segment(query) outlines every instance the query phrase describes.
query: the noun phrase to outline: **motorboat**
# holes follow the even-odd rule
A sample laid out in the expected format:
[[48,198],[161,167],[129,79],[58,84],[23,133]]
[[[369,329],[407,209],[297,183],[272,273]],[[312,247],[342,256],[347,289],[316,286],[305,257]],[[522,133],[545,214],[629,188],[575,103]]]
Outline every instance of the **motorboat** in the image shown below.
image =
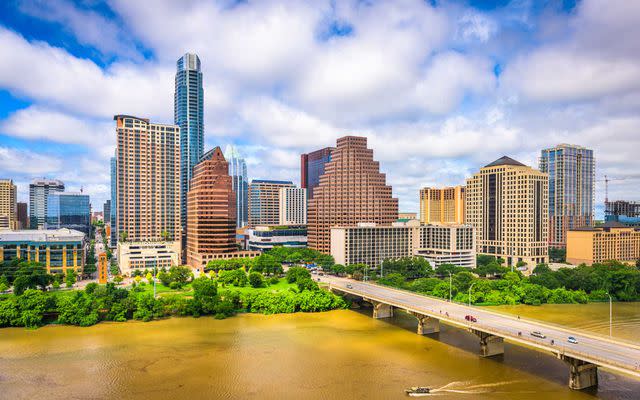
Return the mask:
[[420,396],[429,394],[431,390],[429,387],[412,387],[408,389],[405,389],[405,393],[409,396]]

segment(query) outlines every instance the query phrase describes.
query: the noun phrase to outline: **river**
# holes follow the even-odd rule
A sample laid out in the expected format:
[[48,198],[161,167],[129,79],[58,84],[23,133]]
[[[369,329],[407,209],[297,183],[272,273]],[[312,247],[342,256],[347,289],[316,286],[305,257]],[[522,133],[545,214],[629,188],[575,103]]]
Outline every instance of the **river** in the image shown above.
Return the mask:
[[[445,399],[640,399],[640,382],[602,371],[598,391],[577,392],[567,387],[567,367],[552,356],[506,343],[504,356],[491,359],[477,357],[478,343],[475,337],[459,329],[443,325],[440,335],[423,337],[415,334],[415,319],[401,312],[390,320],[373,320],[365,309],[357,311],[345,310],[311,314],[290,314],[269,316],[246,314],[223,320],[208,318],[175,318],[152,322],[102,323],[92,327],[50,326],[35,330],[9,328],[0,330],[0,399],[198,399],[217,398],[242,399],[404,399],[403,389],[420,384],[439,389],[435,397]],[[524,315],[526,310],[539,319],[544,315],[551,315],[549,321],[587,327],[603,333],[600,325],[588,320],[594,315],[601,315],[601,304],[531,307],[520,310],[495,308]],[[614,304],[614,311],[618,309],[618,321],[635,341],[640,335],[640,304]],[[628,324],[621,319],[623,307],[632,321]]]

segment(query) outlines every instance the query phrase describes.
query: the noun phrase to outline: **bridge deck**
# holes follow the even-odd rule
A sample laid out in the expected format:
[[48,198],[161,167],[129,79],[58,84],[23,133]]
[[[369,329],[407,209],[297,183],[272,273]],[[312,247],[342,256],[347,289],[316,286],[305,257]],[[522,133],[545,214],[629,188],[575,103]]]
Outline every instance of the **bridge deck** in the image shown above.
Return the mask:
[[[480,308],[467,306],[378,285],[329,276],[324,276],[319,278],[333,288],[359,297],[363,297],[409,311],[436,318],[446,323],[468,329],[485,332],[517,343],[588,362],[613,370],[640,378],[640,346],[572,329],[556,327],[538,322],[500,314]],[[543,339],[530,335],[536,330],[547,337]],[[465,315],[473,315],[478,322],[465,321]],[[578,344],[572,344],[567,341],[569,335],[577,339]]]

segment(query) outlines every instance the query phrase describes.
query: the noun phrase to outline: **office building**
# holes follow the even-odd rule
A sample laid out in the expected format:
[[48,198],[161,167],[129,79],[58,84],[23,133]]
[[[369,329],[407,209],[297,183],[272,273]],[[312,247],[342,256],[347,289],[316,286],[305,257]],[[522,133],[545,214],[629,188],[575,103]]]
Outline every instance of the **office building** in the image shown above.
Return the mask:
[[147,119],[124,115],[116,115],[117,150],[116,163],[116,227],[119,241],[122,237],[129,242],[154,241],[180,241],[181,236],[180,213],[180,127],[152,123]]
[[203,154],[204,148],[204,133],[203,110],[204,98],[203,79],[199,57],[195,54],[187,53],[177,60],[177,69],[175,78],[174,113],[174,123],[179,127],[180,181],[181,226],[186,228],[187,204],[186,198],[194,166],[198,163]]
[[220,148],[216,147],[206,153],[194,168],[188,196],[187,241],[187,264],[196,269],[204,267],[211,259],[232,257],[238,253],[238,248],[236,244],[236,198],[233,188],[233,181],[229,173],[229,167]]
[[91,213],[90,200],[89,196],[81,193],[63,192],[55,192],[48,195],[48,201],[47,218],[45,224],[45,229],[58,229],[65,228],[80,231],[89,237],[91,229]]
[[279,225],[305,225],[307,222],[307,189],[294,187],[281,187],[279,194]]
[[540,171],[549,174],[549,246],[554,247],[566,247],[566,231],[572,229],[583,227],[592,226],[593,222],[595,165],[593,150],[578,146],[565,144],[561,144],[555,147],[542,150],[539,165]]
[[417,256],[426,258],[434,268],[444,264],[450,264],[475,269],[476,261],[474,229],[468,225],[447,224],[443,225],[420,225],[417,220],[404,223],[394,223],[390,225],[378,225],[374,223],[362,223],[352,226],[338,226],[331,229],[331,254],[338,264],[346,265],[362,263],[374,268],[378,267],[386,260]]
[[313,197],[309,199],[308,208],[308,241],[309,247],[325,253],[331,252],[331,228],[335,226],[346,226],[362,223],[376,223],[382,225],[388,225],[396,221],[398,217],[398,199],[392,197],[392,188],[386,184],[386,175],[380,172],[379,163],[373,159],[373,150],[367,148],[367,141],[366,137],[346,136],[337,140],[337,147],[331,152],[331,160],[325,164],[325,171],[320,177],[320,183],[314,190]]
[[225,151],[225,157],[229,164],[229,174],[233,180],[233,188],[236,198],[236,222],[238,228],[244,227],[248,225],[248,210],[249,204],[248,195],[249,185],[246,161],[240,155],[234,146],[229,145]]
[[398,218],[397,222],[407,222],[418,219],[418,217],[417,213],[413,212],[399,212],[398,214]]
[[17,229],[21,230],[28,229],[30,228],[28,212],[28,207],[27,203],[22,202],[18,202],[17,205],[17,213],[18,225]]
[[130,277],[134,270],[144,271],[164,268],[168,270],[170,267],[180,265],[181,241],[150,241],[124,242],[119,240],[117,244],[118,263],[122,274]]
[[445,224],[447,223],[460,224],[464,223],[465,217],[465,186],[454,186],[456,187],[432,188],[422,188],[420,191],[420,221],[424,224]]
[[17,212],[17,190],[15,185],[11,179],[0,179],[0,229],[17,229],[18,225]]
[[331,154],[334,148],[328,147],[310,153],[301,155],[301,187],[307,189],[307,194],[308,198],[313,197],[313,192],[320,182],[320,176],[325,172],[325,164],[331,161]]
[[103,205],[103,218],[105,226],[107,226],[110,224],[111,208],[111,200],[106,200],[104,204]]
[[619,222],[629,226],[640,226],[640,202],[625,201],[619,200],[617,201],[605,202],[605,221]]
[[503,258],[508,266],[516,265],[520,262],[524,262],[529,273],[539,264],[548,262],[548,175],[505,156],[480,169],[472,178],[467,179],[466,192],[466,223],[471,225],[476,229],[477,252]]
[[640,228],[627,226],[619,222],[611,221],[597,227],[585,227],[567,231],[566,261],[572,264],[577,265],[582,264],[591,265],[595,263],[601,263],[605,261],[614,260],[633,265],[640,259]]
[[44,229],[48,210],[48,204],[47,202],[49,194],[57,192],[64,192],[65,187],[62,181],[42,178],[40,179],[34,179],[29,186],[29,220],[31,229]]
[[[109,245],[112,249],[116,247],[117,241],[118,236],[116,223],[117,219],[116,214],[117,216],[117,164],[115,156],[110,159],[111,196],[111,201],[110,230]],[[117,149],[116,152],[117,155]]]
[[280,188],[287,187],[295,188],[294,184],[290,181],[264,180],[253,180],[249,186],[249,226],[254,227],[260,225],[278,225],[280,220]]
[[64,228],[56,230],[0,230],[0,262],[9,261],[18,258],[31,262],[37,262],[42,264],[46,267],[47,273],[54,273],[65,274],[70,267],[77,272],[82,272],[85,260],[86,236],[81,232]]
[[254,251],[266,251],[276,246],[300,248],[307,248],[307,229],[306,225],[292,225],[290,226],[259,226],[248,230],[248,249]]

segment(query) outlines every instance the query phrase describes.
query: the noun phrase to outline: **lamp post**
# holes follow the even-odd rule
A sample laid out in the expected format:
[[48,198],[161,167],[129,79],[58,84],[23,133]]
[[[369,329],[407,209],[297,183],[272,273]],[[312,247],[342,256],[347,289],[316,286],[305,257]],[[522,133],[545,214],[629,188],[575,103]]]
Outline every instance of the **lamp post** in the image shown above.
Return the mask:
[[154,300],[156,297],[156,281],[157,269],[157,265],[154,265],[154,270],[153,283],[154,295],[153,293]]
[[469,308],[471,305],[471,290],[472,288],[475,284],[475,282],[474,282],[470,285],[469,290]]
[[606,293],[609,298],[609,335],[611,338],[612,334],[612,297],[607,291]]
[[449,302],[453,301],[452,300],[452,275],[451,271],[449,271],[450,279],[449,296]]

